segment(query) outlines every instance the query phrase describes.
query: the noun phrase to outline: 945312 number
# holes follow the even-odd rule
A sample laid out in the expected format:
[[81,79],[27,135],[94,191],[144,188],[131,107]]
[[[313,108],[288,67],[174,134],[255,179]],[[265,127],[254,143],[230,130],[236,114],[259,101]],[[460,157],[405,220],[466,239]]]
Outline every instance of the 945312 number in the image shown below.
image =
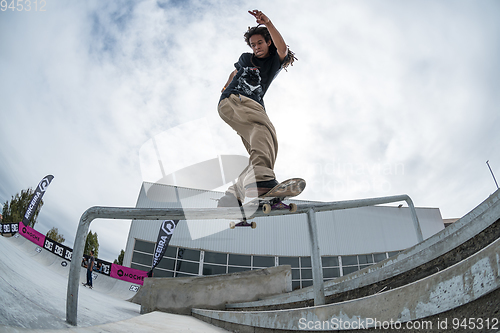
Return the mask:
[[42,12],[46,11],[46,0],[37,0],[33,1],[27,0],[0,0],[0,10],[3,11],[37,11]]

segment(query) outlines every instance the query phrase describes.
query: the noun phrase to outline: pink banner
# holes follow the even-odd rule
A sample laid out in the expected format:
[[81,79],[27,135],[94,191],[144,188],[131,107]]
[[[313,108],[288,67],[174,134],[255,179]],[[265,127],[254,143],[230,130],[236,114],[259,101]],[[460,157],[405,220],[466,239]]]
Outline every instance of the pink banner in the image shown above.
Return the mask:
[[143,285],[143,281],[147,276],[147,272],[118,265],[113,263],[111,266],[111,271],[110,276],[114,278],[141,285]]
[[18,232],[27,239],[31,241],[37,245],[43,248],[45,240],[45,236],[34,229],[28,226],[26,226],[21,222],[19,222],[19,230]]

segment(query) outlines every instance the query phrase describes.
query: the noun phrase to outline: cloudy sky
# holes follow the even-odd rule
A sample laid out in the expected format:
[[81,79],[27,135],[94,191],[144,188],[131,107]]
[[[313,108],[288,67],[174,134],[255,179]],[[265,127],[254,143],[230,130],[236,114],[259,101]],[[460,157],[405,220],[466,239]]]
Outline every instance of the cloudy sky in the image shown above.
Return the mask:
[[[378,1],[374,0],[336,1],[79,1],[45,0],[43,8],[0,8],[0,202],[4,203],[21,190],[35,186],[47,173],[56,176],[44,198],[45,203],[35,228],[44,234],[54,225],[67,238],[65,244],[72,247],[80,215],[92,205],[135,207],[142,180],[150,180],[141,165],[141,150],[149,140],[167,133],[180,133],[175,143],[158,146],[167,172],[177,170],[181,166],[222,154],[246,154],[239,139],[218,117],[216,108],[222,87],[241,52],[250,52],[241,35],[256,22],[246,10],[259,9],[269,16],[299,60],[286,72],[282,70],[265,97],[267,111],[277,130],[280,147],[276,168],[278,180],[294,177],[306,178],[308,186],[301,199],[329,201],[409,194],[417,207],[439,207],[444,218],[461,217],[497,189],[486,163],[488,159],[495,175],[500,178],[500,20],[500,1]],[[99,234],[101,259],[113,261],[125,247],[130,221],[96,221],[90,227]]]

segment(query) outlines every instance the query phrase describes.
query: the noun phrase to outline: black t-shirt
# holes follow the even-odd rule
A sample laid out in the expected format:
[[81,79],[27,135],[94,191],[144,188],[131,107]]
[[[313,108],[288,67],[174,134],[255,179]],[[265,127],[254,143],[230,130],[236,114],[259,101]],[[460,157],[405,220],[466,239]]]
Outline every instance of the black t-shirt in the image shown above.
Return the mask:
[[273,54],[263,59],[253,56],[253,53],[243,53],[234,65],[238,72],[228,86],[223,92],[220,99],[221,100],[228,97],[232,94],[240,94],[249,97],[264,106],[263,98],[271,83],[277,75],[282,70],[282,65],[286,58],[281,62],[278,55],[275,51]]
[[92,265],[94,264],[95,260],[93,256],[90,256],[89,261],[88,259],[87,270],[90,271],[93,269]]

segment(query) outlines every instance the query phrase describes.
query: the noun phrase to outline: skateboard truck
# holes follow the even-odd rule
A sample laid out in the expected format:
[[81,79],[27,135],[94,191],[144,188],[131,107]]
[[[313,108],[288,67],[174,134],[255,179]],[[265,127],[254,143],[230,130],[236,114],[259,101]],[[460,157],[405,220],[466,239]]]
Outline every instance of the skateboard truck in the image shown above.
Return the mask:
[[274,200],[272,200],[268,203],[264,203],[262,206],[262,210],[265,214],[269,214],[272,210],[283,210],[288,209],[291,213],[295,213],[297,210],[297,205],[294,203],[286,204],[277,198]]
[[257,209],[261,209],[264,214],[268,215],[274,210],[288,210],[292,213],[297,212],[297,205],[294,203],[287,204],[282,201],[285,199],[299,195],[304,190],[306,183],[302,178],[291,178],[279,184],[265,194],[258,197],[243,205],[239,200],[238,202],[242,215],[242,219],[238,222],[230,222],[230,228],[233,229],[236,227],[247,227],[256,228],[256,222],[249,223],[245,213],[244,208],[248,206],[258,206]]
[[238,201],[240,209],[241,212],[243,217],[241,221],[238,223],[234,222],[230,222],[230,228],[233,229],[236,227],[249,227],[249,226],[253,229],[257,228],[256,227],[256,222],[252,221],[250,224],[248,221],[245,214],[243,205]]
[[250,224],[245,218],[244,220],[238,223],[234,222],[230,222],[230,228],[233,229],[236,227],[250,227],[253,229],[257,228],[256,227],[256,222],[252,221]]
[[[274,198],[276,199],[271,200],[260,205],[259,206],[262,210],[264,214],[270,214],[274,210],[288,210],[292,213],[297,212],[297,205],[294,203],[286,204],[278,198]],[[233,229],[236,227],[250,227],[255,230],[256,226],[256,222],[252,221],[250,224],[244,214],[243,207],[242,208],[243,217],[241,221],[237,223],[235,222],[230,222],[230,228]]]

